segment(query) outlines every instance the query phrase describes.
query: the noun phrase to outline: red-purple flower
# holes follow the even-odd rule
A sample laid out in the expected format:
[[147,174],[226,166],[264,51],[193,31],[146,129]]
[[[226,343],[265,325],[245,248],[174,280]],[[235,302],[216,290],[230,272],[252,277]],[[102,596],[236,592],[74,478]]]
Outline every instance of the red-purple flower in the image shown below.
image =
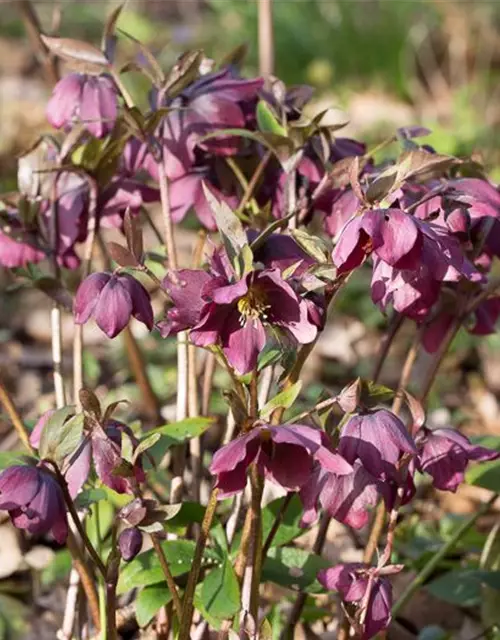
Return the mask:
[[92,274],[81,283],[76,294],[74,306],[75,320],[76,324],[85,324],[92,315],[98,326],[108,337],[112,338],[119,334],[129,322],[131,315],[143,323],[151,330],[154,322],[153,312],[149,295],[143,285],[130,275],[125,273],[113,274],[104,272]]
[[340,236],[333,252],[333,260],[338,269],[339,273],[349,272],[361,264],[373,252],[385,262],[393,266],[404,267],[404,259],[416,247],[420,237],[419,230],[413,217],[398,209],[392,208],[380,210],[369,210],[349,220],[340,232]]
[[47,119],[57,129],[70,127],[77,123],[82,123],[91,134],[99,138],[106,136],[113,128],[117,117],[118,103],[118,95],[115,83],[109,75],[92,75],[81,73],[70,73],[59,81],[55,87],[46,109]]
[[422,471],[432,476],[435,488],[454,492],[463,481],[466,468],[471,461],[486,461],[500,458],[500,452],[494,451],[481,446],[475,446],[463,435],[451,428],[440,428],[433,430],[424,427],[420,429],[415,438],[418,449],[417,467]]
[[266,327],[284,330],[287,335],[298,344],[306,344],[312,342],[317,334],[317,326],[310,320],[307,304],[281,276],[278,270],[268,269],[260,271],[252,271],[234,284],[221,283],[219,287],[212,287],[207,304],[203,307],[200,321],[191,329],[190,338],[193,343],[203,347],[220,344],[231,365],[241,374],[248,373],[255,368],[259,354],[266,344]]
[[36,264],[45,258],[46,254],[37,244],[37,238],[35,233],[27,229],[20,219],[16,212],[11,210],[6,212],[2,212],[4,218],[3,223],[0,227],[0,265],[9,268],[23,267],[30,263]]
[[414,443],[401,420],[393,413],[385,409],[379,409],[372,412],[368,412],[352,416],[343,427],[340,435],[339,446],[339,452],[346,460],[352,464],[359,459],[368,472],[377,478],[386,480],[392,478],[398,480],[398,464],[403,454],[415,455],[417,451]]
[[309,426],[301,425],[282,425],[278,426],[262,425],[255,427],[248,433],[237,438],[217,451],[214,456],[210,469],[211,473],[217,476],[216,485],[219,489],[219,497],[226,497],[243,490],[246,484],[247,468],[254,462],[262,476],[290,491],[297,491],[309,478],[316,460],[324,468],[340,475],[351,472],[351,466],[339,455],[330,449],[325,433]]
[[66,540],[68,529],[65,506],[62,491],[55,478],[49,470],[42,465],[36,466],[24,466],[20,465],[8,468],[0,473],[0,509],[8,511],[13,523],[17,528],[25,530],[34,535],[40,535],[50,532],[58,543],[62,544]]
[[228,155],[234,154],[240,146],[240,139],[230,136],[222,136],[214,140],[200,140],[210,132],[230,128],[244,128],[246,124],[246,116],[244,112],[244,103],[257,98],[257,93],[263,84],[263,79],[246,80],[234,77],[230,69],[226,68],[214,73],[203,76],[182,90],[181,94],[169,101],[167,105],[171,110],[161,123],[158,129],[157,134],[164,149],[166,174],[169,178],[174,179],[184,175],[195,162],[195,147],[198,143],[205,149],[217,154]]
[[392,595],[392,586],[387,577],[374,574],[370,575],[370,568],[360,563],[347,563],[320,571],[318,575],[319,582],[327,589],[339,592],[344,602],[348,604],[357,605],[355,620],[358,628],[360,640],[369,640],[388,627],[391,621]]
[[369,473],[358,460],[353,465],[352,471],[348,473],[338,474],[325,469],[318,464],[306,483],[302,486],[299,495],[304,508],[304,512],[301,522],[301,526],[307,526],[316,521],[319,507],[323,508],[330,516],[347,525],[357,529],[366,525],[369,517],[369,510],[375,506],[381,496],[387,494],[384,484]]

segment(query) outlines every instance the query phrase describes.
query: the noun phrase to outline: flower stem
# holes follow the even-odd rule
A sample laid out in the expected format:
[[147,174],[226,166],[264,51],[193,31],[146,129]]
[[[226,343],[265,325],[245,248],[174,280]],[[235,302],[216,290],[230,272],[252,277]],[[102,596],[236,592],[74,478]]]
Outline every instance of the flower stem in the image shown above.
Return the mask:
[[380,348],[372,375],[373,382],[377,382],[381,373],[384,364],[394,340],[402,325],[404,320],[404,316],[400,314],[395,314],[389,324],[388,330],[381,343]]
[[0,380],[0,402],[7,413],[22,443],[31,455],[35,454],[34,450],[29,441],[29,434],[9,394]]
[[89,569],[85,561],[81,550],[71,530],[69,530],[66,545],[71,555],[74,567],[78,573],[84,591],[88,602],[91,617],[95,627],[100,631],[101,625],[99,601],[95,583],[92,577]]
[[104,579],[106,579],[106,568],[89,539],[82,523],[79,517],[72,499],[70,495],[66,481],[59,468],[56,464],[52,463],[58,482],[62,490],[66,505],[71,515],[77,530],[90,556]]
[[153,533],[151,536],[151,540],[155,551],[157,555],[169,589],[171,593],[174,606],[179,622],[182,620],[182,605],[177,588],[166,557],[157,535]]
[[461,539],[471,528],[479,518],[486,513],[498,498],[500,494],[495,494],[487,502],[480,505],[477,511],[473,514],[459,527],[455,533],[427,563],[407,587],[393,607],[392,614],[395,617],[411,598],[417,589],[424,584],[426,580],[430,577],[439,564]]
[[250,604],[249,611],[254,620],[258,620],[259,594],[259,590],[263,557],[262,540],[262,497],[264,485],[264,478],[260,475],[256,466],[254,465],[251,471],[251,477],[252,495],[251,500],[252,522],[252,574],[250,596]]
[[262,550],[262,558],[265,559],[267,555],[278,530],[282,523],[287,510],[289,505],[295,494],[295,492],[289,492],[286,496],[277,514],[271,529],[267,537]]
[[200,533],[198,537],[192,564],[188,577],[183,603],[178,640],[189,640],[190,636],[190,631],[194,608],[194,595],[200,573],[204,550],[208,540],[210,528],[214,517],[217,505],[218,488],[214,488],[211,493],[200,529]]

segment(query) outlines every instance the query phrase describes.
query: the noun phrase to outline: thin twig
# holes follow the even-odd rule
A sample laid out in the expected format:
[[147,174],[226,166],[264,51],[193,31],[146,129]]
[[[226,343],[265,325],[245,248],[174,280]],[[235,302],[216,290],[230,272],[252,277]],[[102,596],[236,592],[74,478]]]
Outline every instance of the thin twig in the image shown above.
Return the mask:
[[[89,198],[87,232],[87,237],[85,243],[82,262],[82,276],[81,281],[85,280],[88,276],[90,272],[93,249],[96,234],[97,220],[97,184],[89,175],[87,178],[89,185]],[[84,387],[83,372],[83,353],[84,347],[83,332],[84,324],[74,324],[73,355],[73,401],[76,406],[78,412],[82,410],[79,394],[80,390]]]
[[18,0],[17,5],[20,11],[25,28],[32,47],[42,67],[46,83],[51,87],[58,82],[59,77],[56,58],[51,54],[41,38],[41,26],[37,15],[30,0]]
[[216,365],[216,358],[214,352],[207,352],[204,369],[202,389],[202,395],[201,412],[203,416],[208,415],[215,371]]
[[0,382],[0,402],[7,413],[15,429],[20,440],[30,454],[34,455],[34,450],[29,441],[29,434],[9,394],[1,381]]
[[272,0],[258,0],[258,32],[259,54],[259,72],[264,77],[267,89],[270,87],[270,77],[273,73],[274,69],[274,38],[273,27]]
[[96,628],[100,631],[100,619],[99,602],[95,584],[77,541],[76,540],[72,531],[69,531],[66,543],[72,557],[73,565],[78,573],[84,591],[87,599],[92,620]]
[[390,350],[392,344],[403,323],[404,319],[404,315],[395,313],[389,325],[388,331],[385,335],[381,343],[372,375],[372,379],[375,383],[378,381],[382,368]]
[[189,640],[190,635],[190,631],[194,608],[194,595],[200,573],[204,550],[208,540],[210,528],[216,511],[217,503],[218,489],[214,488],[211,493],[200,529],[200,533],[198,537],[191,568],[189,573],[183,601],[182,618],[180,622],[180,627],[178,640]]
[[167,560],[165,554],[157,536],[152,533],[151,539],[154,549],[157,555],[169,589],[172,596],[173,604],[180,624],[182,618],[182,605],[176,585]]

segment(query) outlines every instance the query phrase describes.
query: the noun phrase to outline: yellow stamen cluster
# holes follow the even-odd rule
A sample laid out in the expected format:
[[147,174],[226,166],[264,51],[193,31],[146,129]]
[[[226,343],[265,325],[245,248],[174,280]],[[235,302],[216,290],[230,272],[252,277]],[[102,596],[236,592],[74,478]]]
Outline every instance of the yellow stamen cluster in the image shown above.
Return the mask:
[[264,320],[268,319],[266,311],[270,306],[267,302],[267,297],[264,291],[263,291],[257,287],[253,287],[248,290],[247,294],[238,300],[237,307],[240,314],[240,323],[242,326],[249,320],[255,320],[259,319]]

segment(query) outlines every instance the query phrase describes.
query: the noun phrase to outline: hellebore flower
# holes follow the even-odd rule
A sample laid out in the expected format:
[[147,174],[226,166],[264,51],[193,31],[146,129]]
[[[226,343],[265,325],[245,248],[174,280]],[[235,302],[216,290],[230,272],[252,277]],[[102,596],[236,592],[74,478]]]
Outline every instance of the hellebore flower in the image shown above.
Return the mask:
[[174,222],[179,222],[183,220],[189,209],[193,208],[200,222],[209,230],[213,231],[217,228],[211,207],[207,199],[203,185],[219,201],[224,202],[232,209],[236,209],[239,201],[236,195],[225,193],[219,184],[213,171],[209,166],[192,168],[193,170],[171,181],[169,187],[171,212]]
[[368,576],[369,568],[359,563],[347,563],[320,571],[318,575],[319,582],[327,589],[339,592],[345,603],[359,605],[356,614],[356,618],[365,620],[360,624],[361,630],[360,640],[369,640],[388,627],[391,621],[392,595],[392,587],[388,578],[380,576]]
[[318,503],[330,516],[343,523],[356,529],[363,527],[368,522],[369,510],[376,505],[380,496],[385,494],[384,484],[375,478],[364,468],[360,462],[356,460],[350,473],[338,474],[327,470],[318,465],[308,481],[302,487],[299,494],[304,508],[304,512],[301,522],[301,526],[307,526],[316,521],[318,514]]
[[263,85],[263,79],[246,80],[234,77],[230,69],[226,68],[203,76],[182,90],[180,94],[163,106],[168,106],[171,110],[163,119],[157,131],[157,135],[164,149],[165,170],[169,178],[174,179],[186,173],[195,162],[195,147],[198,143],[205,149],[220,155],[233,155],[240,147],[240,139],[229,136],[221,136],[216,140],[200,140],[210,132],[230,128],[245,128],[246,118],[243,107],[246,101],[256,100],[258,91]]
[[65,506],[62,491],[53,475],[43,466],[14,466],[4,470],[0,474],[0,509],[8,511],[13,523],[17,528],[26,530],[35,536],[50,532],[59,544],[64,543],[67,537],[68,529]]
[[494,451],[481,446],[475,446],[463,435],[451,428],[440,428],[433,430],[424,427],[418,431],[415,438],[418,450],[417,468],[422,471],[432,476],[435,488],[454,492],[463,481],[466,468],[470,461],[486,461],[500,458],[500,452]]
[[210,468],[211,473],[217,476],[216,485],[219,489],[219,497],[226,497],[243,490],[246,484],[247,469],[254,462],[262,476],[290,491],[295,491],[305,484],[309,478],[315,461],[325,468],[340,475],[351,472],[352,468],[342,457],[328,448],[326,434],[314,428],[302,425],[285,425],[275,426],[264,425],[254,427],[250,432],[237,438],[217,451],[214,456]]
[[54,88],[52,95],[47,105],[46,116],[51,125],[58,129],[71,127],[74,123],[82,123],[91,134],[98,138],[105,137],[113,128],[117,117],[118,105],[118,93],[114,82],[111,77],[105,74],[97,76],[81,73],[70,73],[59,81]]
[[339,273],[346,273],[357,267],[373,252],[385,262],[391,265],[400,267],[404,266],[404,258],[418,246],[419,236],[419,230],[413,217],[398,209],[392,208],[380,210],[369,210],[349,220],[342,229],[332,255],[333,261],[337,267]]
[[209,295],[210,301],[203,307],[200,321],[191,329],[190,338],[193,343],[203,347],[216,344],[220,344],[229,362],[241,375],[253,370],[257,363],[258,356],[266,344],[266,326],[281,328],[298,344],[306,344],[312,342],[317,334],[317,326],[310,320],[306,303],[281,276],[278,270],[251,271],[235,284],[226,284],[213,288]]
[[143,542],[142,534],[140,530],[134,527],[131,527],[123,530],[120,534],[118,540],[118,545],[122,558],[127,562],[131,561],[138,555],[141,550]]
[[129,427],[122,423],[110,419],[103,429],[93,429],[91,436],[92,451],[95,468],[98,476],[103,483],[118,493],[133,493],[134,483],[144,482],[145,477],[140,458],[133,464],[125,465],[129,467],[123,475],[116,472],[125,464],[121,454],[123,433],[129,438],[135,448],[137,441]]
[[9,268],[23,267],[30,263],[34,264],[42,261],[45,257],[45,252],[37,247],[36,237],[34,233],[27,230],[17,215],[11,212],[7,212],[5,221],[0,227],[0,265]]
[[[88,441],[84,446],[81,442],[68,457],[71,462],[64,475],[70,495],[73,499],[77,496],[88,477],[91,464],[91,449],[90,444]],[[55,412],[55,410],[47,410],[39,419],[35,425],[29,439],[30,443],[35,449],[39,448],[42,433],[50,418]],[[78,452],[77,458],[73,457]]]
[[416,454],[417,450],[402,421],[393,413],[385,409],[380,409],[374,411],[356,415],[350,418],[343,427],[340,436],[338,451],[346,460],[352,464],[359,459],[368,472],[375,477],[384,480],[391,478],[398,480],[398,463],[402,454]]
[[149,294],[142,284],[129,274],[112,274],[105,272],[91,274],[80,285],[76,294],[74,306],[75,323],[84,324],[93,316],[98,326],[109,338],[113,338],[123,330],[132,316],[144,324],[151,330],[154,324],[153,311]]
[[166,312],[166,319],[156,325],[164,338],[193,327],[200,321],[202,311],[206,303],[204,299],[205,292],[212,283],[216,282],[215,277],[206,271],[193,269],[181,269],[174,274],[167,274],[163,281],[163,288],[170,297],[174,306]]

